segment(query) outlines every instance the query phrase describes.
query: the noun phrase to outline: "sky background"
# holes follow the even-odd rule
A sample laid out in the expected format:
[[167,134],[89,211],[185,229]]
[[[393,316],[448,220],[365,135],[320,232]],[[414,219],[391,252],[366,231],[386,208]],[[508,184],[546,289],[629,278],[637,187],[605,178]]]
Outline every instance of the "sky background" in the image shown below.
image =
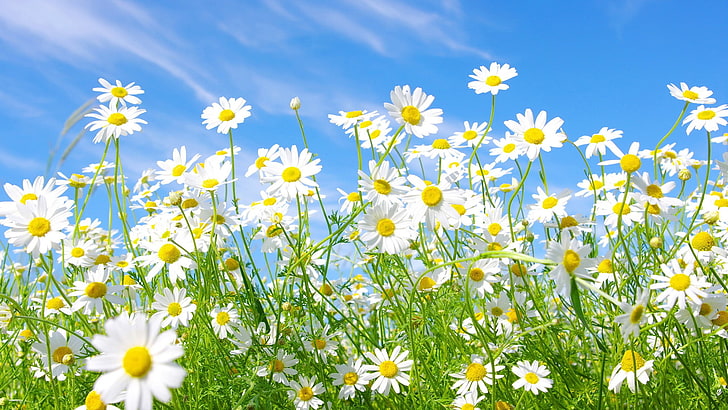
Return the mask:
[[[719,104],[728,102],[728,1],[589,0],[556,2],[537,1],[375,0],[304,1],[156,1],[152,2],[23,0],[2,2],[0,16],[0,184],[46,174],[46,164],[66,120],[75,109],[96,96],[97,78],[140,84],[147,125],[142,132],[123,137],[122,154],[125,170],[133,183],[143,169],[156,167],[156,161],[171,158],[172,149],[186,144],[189,152],[207,155],[228,145],[227,138],[201,125],[200,112],[220,96],[246,98],[253,114],[233,134],[243,150],[237,163],[247,168],[260,146],[302,144],[289,100],[299,95],[310,148],[319,155],[324,169],[319,179],[330,198],[337,198],[336,186],[349,191],[356,187],[354,143],[336,126],[328,122],[327,114],[360,109],[387,111],[382,108],[394,86],[408,84],[436,97],[433,107],[444,109],[444,120],[439,134],[415,143],[430,143],[434,137],[446,137],[461,129],[463,121],[486,121],[490,110],[490,95],[477,95],[466,87],[473,69],[495,62],[513,65],[520,75],[508,82],[511,88],[498,96],[493,136],[502,136],[506,128],[502,123],[528,108],[564,118],[564,129],[572,140],[606,126],[623,130],[625,137],[617,143],[625,150],[634,139],[651,148],[669,129],[683,106],[669,95],[666,84],[682,82],[711,88]],[[574,150],[546,154],[547,170],[557,185],[574,187],[584,174]],[[88,133],[58,170],[68,175],[100,159],[103,144],[93,144]],[[668,141],[694,149],[700,158],[705,151],[705,137],[700,131],[687,136],[681,126]],[[84,120],[60,141],[61,152],[88,121]]]

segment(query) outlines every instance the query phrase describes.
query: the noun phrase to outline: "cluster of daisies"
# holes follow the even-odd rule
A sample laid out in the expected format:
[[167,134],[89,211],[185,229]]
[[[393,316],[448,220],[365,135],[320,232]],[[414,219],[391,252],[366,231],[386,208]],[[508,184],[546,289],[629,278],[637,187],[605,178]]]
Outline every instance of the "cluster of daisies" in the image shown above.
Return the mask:
[[[376,111],[342,111],[328,118],[355,142],[361,165],[349,190],[341,189],[336,212],[326,211],[328,188],[319,186],[320,159],[306,147],[274,145],[256,150],[253,162],[234,169],[241,148],[233,144],[233,132],[252,112],[245,98],[221,98],[202,112],[203,126],[229,136],[231,145],[203,158],[181,146],[140,176],[131,189],[117,164],[101,161],[71,175],[4,185],[9,201],[0,202],[0,216],[7,242],[30,260],[5,263],[7,298],[0,299],[0,325],[4,344],[11,341],[35,378],[57,381],[99,373],[81,408],[96,409],[123,401],[126,409],[151,408],[154,399],[168,403],[188,372],[180,365],[188,339],[176,333],[206,333],[254,376],[274,386],[283,386],[296,409],[315,409],[341,401],[408,393],[412,370],[423,363],[403,347],[413,342],[392,318],[410,311],[409,326],[431,326],[419,316],[430,302],[448,298],[456,308],[446,319],[443,338],[459,343],[460,361],[445,364],[454,408],[474,410],[500,382],[536,395],[554,387],[549,367],[559,366],[529,350],[527,334],[583,316],[578,297],[593,299],[590,305],[622,342],[608,348],[616,364],[605,384],[617,394],[625,382],[632,392],[649,381],[657,358],[669,358],[684,342],[673,334],[728,340],[728,298],[722,285],[728,259],[722,245],[728,238],[728,153],[721,160],[696,160],[692,151],[661,140],[654,149],[642,149],[636,141],[626,149],[617,144],[624,132],[608,127],[570,141],[561,118],[528,109],[503,123],[502,130],[487,122],[467,122],[451,136],[437,136],[444,113],[422,89],[396,86],[382,114]],[[142,130],[141,87],[99,80],[99,107],[88,114],[95,141],[119,147],[120,138]],[[728,105],[716,106],[711,90],[684,84],[667,86],[673,98],[699,106],[683,118],[687,134],[705,129],[710,144],[728,143],[728,134],[712,135],[727,123]],[[549,190],[541,156],[563,147],[568,141],[582,151],[586,167],[599,170],[576,184],[577,190]],[[479,94],[498,95],[518,73],[511,66],[496,63],[474,70],[469,87]],[[83,216],[89,196],[97,187],[106,187],[115,200],[111,206],[138,217],[104,222]],[[260,184],[259,192],[236,195],[235,185],[243,178]],[[315,238],[317,211],[326,223],[326,237]],[[540,165],[542,184],[532,189],[525,184]],[[380,333],[375,340],[365,329],[374,322]],[[296,97],[289,105],[297,114],[302,104]],[[432,142],[410,146],[411,137]],[[656,331],[675,323],[680,329]]]

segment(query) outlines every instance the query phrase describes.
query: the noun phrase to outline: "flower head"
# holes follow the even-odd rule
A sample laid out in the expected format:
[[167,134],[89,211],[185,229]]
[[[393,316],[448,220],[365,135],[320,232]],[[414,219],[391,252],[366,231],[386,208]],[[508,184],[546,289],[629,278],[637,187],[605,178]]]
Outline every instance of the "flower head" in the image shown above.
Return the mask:
[[434,96],[428,95],[423,92],[421,88],[416,88],[412,94],[409,85],[404,86],[396,86],[394,90],[389,94],[393,103],[385,103],[384,106],[392,117],[400,124],[405,126],[406,132],[420,138],[436,133],[438,129],[437,124],[442,123],[442,109],[428,109],[434,100]]
[[104,103],[109,102],[109,106],[116,106],[121,105],[125,107],[127,103],[139,105],[142,101],[135,95],[143,94],[144,92],[139,85],[137,85],[133,82],[123,86],[120,80],[115,80],[115,85],[113,85],[105,79],[99,77],[98,81],[102,87],[93,88],[93,90],[102,93],[97,98],[99,102]]
[[128,135],[141,130],[141,124],[147,124],[147,122],[137,117],[147,111],[136,107],[126,107],[106,106],[102,105],[94,110],[95,111],[86,115],[86,117],[97,118],[84,127],[92,131],[98,130],[93,140],[94,143],[105,142],[112,138],[118,139],[121,136]]
[[245,98],[231,98],[219,97],[219,103],[215,102],[210,106],[204,109],[201,117],[204,121],[203,122],[207,129],[211,129],[217,127],[217,133],[226,134],[230,131],[228,130],[237,128],[238,124],[243,123],[245,119],[251,115],[251,106],[246,104]]
[[517,71],[508,64],[501,65],[493,61],[488,69],[484,65],[478,69],[474,69],[472,75],[468,76],[476,81],[468,82],[468,87],[474,90],[476,94],[489,93],[497,95],[499,91],[508,89],[510,85],[503,83],[517,75]]

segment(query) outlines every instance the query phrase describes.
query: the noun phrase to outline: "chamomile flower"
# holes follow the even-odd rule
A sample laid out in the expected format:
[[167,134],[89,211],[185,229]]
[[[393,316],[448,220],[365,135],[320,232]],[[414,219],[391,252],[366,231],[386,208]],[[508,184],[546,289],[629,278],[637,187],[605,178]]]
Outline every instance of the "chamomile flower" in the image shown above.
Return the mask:
[[138,117],[147,111],[136,107],[115,107],[101,105],[93,110],[95,111],[84,116],[97,119],[84,126],[92,132],[98,130],[93,140],[94,144],[102,141],[106,142],[111,138],[117,139],[122,136],[133,134],[135,132],[141,131],[141,124],[147,124],[147,122]]
[[524,388],[524,390],[529,391],[536,395],[540,392],[545,392],[553,386],[553,380],[545,377],[551,373],[545,366],[534,360],[533,362],[523,361],[518,361],[516,365],[512,367],[512,372],[520,378],[511,385],[515,389]]
[[313,154],[305,148],[299,152],[295,145],[290,148],[284,148],[279,151],[279,162],[270,161],[266,162],[265,172],[261,174],[261,182],[272,184],[268,187],[267,192],[272,195],[279,195],[287,200],[295,199],[299,195],[307,195],[310,190],[318,188],[318,184],[314,181],[313,177],[321,171],[320,159],[313,159]]
[[369,174],[362,171],[358,171],[360,179],[359,180],[360,189],[364,194],[364,199],[372,203],[374,207],[386,204],[400,203],[400,199],[402,195],[409,191],[406,185],[406,178],[402,176],[398,169],[391,166],[388,161],[383,161],[378,167],[376,161],[371,160],[368,165],[369,167]]
[[257,172],[264,173],[266,165],[269,161],[273,161],[277,159],[280,154],[280,147],[277,143],[268,148],[259,148],[257,151],[257,157],[255,161],[248,168],[245,174],[245,177],[249,177]]
[[572,278],[578,278],[591,280],[591,276],[588,269],[594,266],[595,262],[593,258],[588,258],[591,248],[589,244],[584,245],[577,239],[568,239],[565,234],[559,242],[549,240],[546,258],[559,263],[548,274],[556,284],[556,291],[563,296],[569,296],[571,291]]
[[92,371],[103,372],[95,382],[94,388],[104,402],[115,402],[121,392],[125,391],[125,409],[151,409],[155,398],[164,403],[171,401],[170,388],[180,387],[186,375],[186,371],[174,361],[184,354],[183,346],[175,343],[176,335],[174,331],[170,330],[160,333],[161,317],[148,319],[141,315],[130,316],[123,314],[117,317],[107,320],[104,326],[107,335],[95,335],[92,340],[92,344],[101,354],[87,359],[87,370]]
[[724,104],[717,107],[707,108],[704,105],[700,105],[697,109],[691,111],[691,113],[684,118],[683,125],[688,124],[686,131],[688,135],[695,129],[699,130],[704,129],[709,132],[716,131],[718,130],[720,126],[724,126],[728,124],[725,117],[728,117],[728,104]]
[[117,295],[124,289],[124,285],[113,285],[107,284],[110,278],[110,271],[104,265],[99,265],[92,268],[87,271],[85,281],[78,281],[74,282],[73,291],[69,293],[69,296],[78,296],[78,299],[73,303],[72,310],[76,311],[83,308],[85,314],[90,314],[94,311],[100,313],[104,312],[103,307],[103,302],[106,301],[116,304],[124,304],[125,300]]
[[58,198],[49,202],[44,197],[24,203],[17,203],[15,211],[6,215],[6,219],[0,222],[10,228],[4,233],[9,243],[15,246],[24,248],[25,251],[34,257],[59,247],[66,235],[63,231],[68,225],[68,218],[72,215],[67,206],[67,202],[62,198]]
[[524,114],[517,114],[517,121],[510,120],[505,121],[505,125],[516,135],[513,138],[517,146],[524,152],[530,161],[534,161],[538,156],[542,150],[548,152],[553,148],[557,148],[562,146],[562,141],[566,137],[558,131],[562,126],[564,122],[560,117],[555,117],[547,122],[547,112],[541,111],[534,119],[533,112],[527,108]]
[[458,380],[450,388],[457,390],[457,394],[462,396],[468,393],[473,393],[477,394],[479,391],[485,394],[488,394],[488,385],[492,386],[495,380],[505,376],[497,373],[506,367],[498,364],[498,358],[492,363],[484,363],[485,358],[476,354],[470,356],[470,363],[463,366],[461,371],[450,375]]
[[409,213],[405,210],[400,210],[397,205],[385,204],[385,205],[374,207],[367,212],[359,223],[360,236],[361,240],[365,242],[370,251],[376,249],[380,252],[391,254],[397,254],[408,248],[410,243],[417,235],[412,223]]
[[233,303],[225,307],[219,306],[214,308],[210,313],[212,319],[211,324],[216,335],[220,339],[225,339],[232,330],[234,326],[238,325],[239,321],[239,315],[237,310],[233,307]]
[[403,86],[396,86],[390,94],[392,103],[385,103],[384,107],[395,120],[399,124],[404,125],[406,132],[420,138],[436,133],[438,129],[437,125],[443,122],[442,109],[428,109],[434,100],[434,96],[428,95],[423,92],[421,88],[416,88],[412,94],[409,85]]
[[65,207],[70,208],[73,202],[68,203],[68,200],[61,196],[68,188],[62,185],[58,185],[55,178],[51,178],[46,182],[44,177],[38,175],[32,183],[29,179],[24,179],[21,186],[14,185],[9,183],[4,183],[4,189],[11,201],[0,201],[0,216],[5,216],[16,211],[16,203],[25,204],[29,201],[36,201],[41,197],[45,198],[46,203],[53,203],[62,198],[68,205]]
[[470,393],[470,392],[458,397],[452,402],[451,407],[456,410],[480,410],[480,408],[475,406],[481,401],[486,397],[484,396],[480,396],[476,393]]
[[486,293],[490,294],[494,292],[492,284],[500,281],[500,277],[498,275],[500,272],[500,262],[496,259],[479,259],[469,268],[467,276],[467,286],[472,297],[473,296],[484,297]]
[[[84,401],[84,404],[80,406],[75,408],[75,410],[120,410],[119,408],[102,400],[98,392],[91,390],[87,395]],[[122,400],[120,398],[118,401]]]
[[221,186],[230,183],[232,183],[236,180],[227,180],[231,176],[232,166],[231,162],[226,161],[224,157],[214,155],[207,158],[203,164],[198,164],[193,171],[184,173],[183,176],[183,183],[188,186],[203,191],[215,191]]
[[172,290],[165,288],[161,294],[156,294],[152,304],[152,308],[158,311],[154,316],[161,316],[163,319],[161,323],[161,327],[169,326],[173,329],[177,329],[178,325],[188,326],[189,322],[197,307],[192,301],[190,297],[186,296],[186,288],[175,288]]
[[499,91],[508,89],[509,85],[503,82],[517,76],[517,72],[515,68],[510,67],[508,63],[501,66],[500,63],[492,62],[489,68],[482,66],[478,69],[473,69],[473,74],[468,77],[475,80],[468,83],[468,87],[474,90],[476,94],[489,93],[497,95]]
[[493,145],[496,147],[489,149],[489,154],[496,157],[494,161],[496,163],[505,162],[509,160],[515,160],[524,153],[523,147],[518,145],[517,144],[514,134],[506,133],[506,137],[493,140]]
[[257,369],[256,375],[262,377],[272,377],[272,380],[278,383],[289,385],[289,381],[288,377],[295,376],[299,372],[293,368],[299,361],[294,354],[288,354],[282,350],[278,350],[276,355],[266,366],[262,366]]
[[386,396],[392,388],[395,393],[399,394],[401,389],[400,385],[409,386],[410,378],[407,372],[411,370],[414,362],[413,360],[405,360],[410,352],[407,350],[402,351],[401,346],[397,345],[393,350],[391,354],[387,353],[386,349],[375,349],[374,353],[368,352],[364,355],[375,364],[371,365],[366,365],[362,368],[368,372],[369,378],[374,380],[371,386],[372,390]]
[[335,355],[339,344],[334,338],[334,337],[338,336],[338,333],[329,334],[329,324],[320,329],[311,330],[309,337],[304,342],[304,347],[307,352],[312,353],[320,358],[326,363],[328,356]]
[[643,357],[637,352],[630,350],[626,350],[621,360],[614,369],[610,376],[608,388],[618,394],[625,379],[630,390],[634,393],[637,387],[637,382],[644,384],[648,382],[652,372],[653,360],[649,360],[645,361]]
[[450,183],[443,179],[439,184],[429,183],[424,181],[415,175],[409,175],[408,180],[414,187],[408,193],[403,196],[403,200],[408,204],[407,210],[415,222],[425,222],[429,229],[434,229],[438,222],[443,228],[450,229],[455,229],[459,227],[459,214],[451,205],[461,203],[463,199],[460,191],[450,187]]
[[620,220],[622,225],[629,226],[635,223],[640,223],[644,216],[644,206],[633,202],[632,195],[628,195],[625,202],[623,195],[619,199],[611,192],[607,192],[605,198],[596,202],[595,209],[596,216],[605,216],[604,225],[609,228],[616,228]]
[[355,398],[357,391],[364,392],[369,380],[368,376],[363,369],[362,359],[351,357],[347,359],[347,363],[335,365],[336,372],[329,375],[333,380],[333,386],[342,386],[337,396],[341,400],[346,400]]
[[608,148],[615,155],[620,152],[613,140],[622,137],[623,131],[609,128],[607,127],[602,127],[599,132],[590,136],[586,135],[579,138],[574,144],[578,146],[587,145],[585,153],[586,158],[590,158],[597,153],[600,155],[605,155]]
[[538,202],[536,204],[530,205],[527,217],[528,220],[533,222],[536,221],[543,223],[551,219],[555,216],[559,218],[567,216],[567,213],[565,208],[568,201],[571,197],[570,191],[568,189],[556,194],[547,195],[540,186],[537,189],[537,193],[531,196]]
[[252,336],[249,330],[241,325],[233,326],[228,338],[237,348],[229,352],[232,354],[235,355],[245,354],[249,349],[253,345]]
[[[66,315],[71,315],[73,311],[66,301],[63,296],[57,296],[53,297],[49,295],[45,301],[44,312],[44,317],[53,316],[62,313]],[[34,298],[33,301],[42,304],[43,300],[39,298]]]
[[355,110],[346,112],[340,110],[338,114],[329,114],[328,117],[331,123],[341,127],[343,129],[348,131],[355,125],[359,123],[363,123],[370,120],[374,117],[378,115],[377,111],[370,112],[366,110]]
[[675,181],[667,181],[664,183],[651,179],[648,173],[645,172],[632,179],[632,182],[638,190],[636,197],[638,202],[657,206],[664,209],[672,207],[678,207],[683,205],[683,201],[677,198],[664,196],[676,187]]
[[357,191],[347,192],[337,187],[337,190],[341,196],[339,200],[341,206],[339,212],[345,215],[350,214],[354,208],[361,205],[362,201],[361,194]]
[[661,269],[664,275],[652,275],[651,279],[656,282],[650,285],[650,289],[663,289],[655,301],[658,303],[665,301],[664,305],[668,308],[672,307],[676,304],[681,308],[685,308],[687,299],[696,304],[702,304],[702,298],[708,294],[702,289],[709,288],[711,284],[706,281],[703,277],[695,275],[693,265],[687,265],[683,269],[676,259],[672,259],[666,263],[661,264]]
[[185,269],[193,269],[197,266],[195,261],[187,256],[186,252],[177,245],[163,240],[159,240],[150,244],[148,249],[150,253],[138,257],[137,260],[141,265],[150,267],[145,280],[150,281],[166,267],[171,281],[184,280],[186,277]]
[[144,93],[140,86],[132,82],[125,86],[118,80],[115,81],[115,85],[103,78],[99,78],[98,81],[102,87],[96,87],[91,90],[102,93],[96,97],[100,103],[104,103],[109,102],[109,106],[118,106],[119,104],[126,106],[127,103],[137,105],[142,103],[141,99],[136,96]]
[[464,131],[456,131],[451,138],[455,145],[465,145],[471,147],[475,146],[479,143],[483,144],[487,144],[493,139],[489,136],[485,136],[484,134],[488,126],[488,122],[483,122],[481,123],[475,122],[471,124],[467,121],[464,121],[463,125],[464,127]]
[[292,390],[288,391],[289,399],[292,399],[296,410],[318,409],[325,402],[316,396],[321,394],[326,391],[322,383],[316,383],[316,376],[309,378],[300,375],[298,381],[294,380],[291,380],[289,386]]
[[174,149],[172,159],[163,161],[157,161],[157,166],[161,169],[155,172],[155,178],[160,181],[161,184],[168,184],[172,182],[183,183],[185,178],[184,174],[190,169],[200,156],[199,154],[195,154],[189,159],[187,159],[186,147],[184,146]]
[[713,104],[716,102],[715,98],[709,97],[714,93],[706,87],[702,86],[700,87],[696,86],[690,87],[685,83],[681,82],[679,87],[672,83],[667,85],[671,95],[678,100],[699,104]]
[[211,129],[217,127],[217,132],[223,134],[227,134],[231,129],[235,129],[241,123],[250,115],[251,106],[246,104],[245,98],[232,98],[220,97],[219,101],[204,109],[201,117],[204,121],[203,122],[207,129]]
[[[39,354],[42,364],[35,373],[35,377],[45,377],[48,379],[52,378],[61,381],[66,380],[66,373],[79,357],[83,355],[82,349],[84,345],[82,339],[73,334],[68,334],[65,329],[51,330],[47,336],[43,334],[38,334],[38,342],[32,345],[32,349]],[[49,370],[51,374],[47,374]]]

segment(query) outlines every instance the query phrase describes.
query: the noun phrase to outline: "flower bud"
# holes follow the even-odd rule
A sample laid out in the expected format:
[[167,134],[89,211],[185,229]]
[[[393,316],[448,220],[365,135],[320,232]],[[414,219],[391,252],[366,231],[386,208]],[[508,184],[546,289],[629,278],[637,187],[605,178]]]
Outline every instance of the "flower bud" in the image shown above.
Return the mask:
[[289,105],[292,110],[296,110],[300,109],[301,105],[301,101],[300,101],[299,97],[293,97],[291,100]]
[[177,206],[181,204],[182,197],[181,192],[177,191],[174,191],[169,193],[168,199],[169,203],[173,206]]
[[663,247],[663,239],[659,237],[653,237],[649,240],[649,244],[651,248],[655,249],[659,249]]
[[686,181],[690,179],[692,175],[691,171],[690,170],[686,168],[683,168],[679,170],[678,174],[678,178],[682,181]]

